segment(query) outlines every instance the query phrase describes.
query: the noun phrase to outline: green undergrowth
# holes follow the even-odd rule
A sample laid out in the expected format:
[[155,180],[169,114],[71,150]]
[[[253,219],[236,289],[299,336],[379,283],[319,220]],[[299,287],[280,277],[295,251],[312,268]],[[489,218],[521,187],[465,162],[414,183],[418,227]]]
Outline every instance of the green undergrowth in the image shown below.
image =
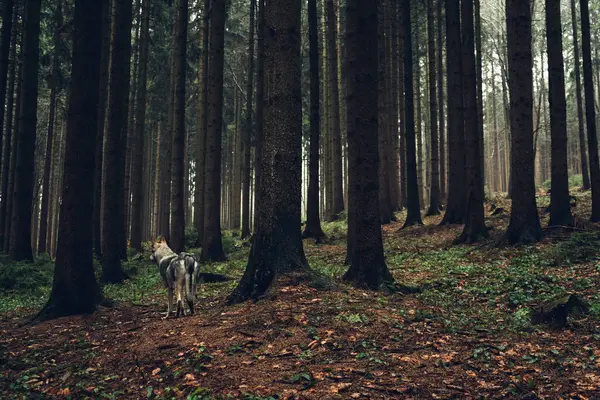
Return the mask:
[[589,299],[593,315],[600,316],[600,297],[593,291],[600,283],[600,267],[583,269],[587,263],[595,263],[600,250],[600,234],[596,232],[583,232],[574,234],[564,241],[542,247],[531,246],[507,249],[475,249],[464,246],[453,247],[447,250],[424,251],[418,254],[402,253],[388,258],[396,278],[400,282],[423,287],[424,291],[416,296],[425,306],[433,311],[434,319],[440,320],[450,330],[479,329],[493,329],[529,330],[533,329],[530,323],[530,310],[537,305],[568,293],[577,293]]

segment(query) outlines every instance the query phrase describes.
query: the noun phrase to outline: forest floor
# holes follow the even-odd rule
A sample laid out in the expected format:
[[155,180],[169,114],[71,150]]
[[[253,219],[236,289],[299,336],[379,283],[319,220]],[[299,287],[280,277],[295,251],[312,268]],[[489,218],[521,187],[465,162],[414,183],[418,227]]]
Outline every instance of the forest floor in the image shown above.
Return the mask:
[[[345,270],[344,221],[327,224],[328,244],[318,245],[307,239],[304,246],[311,267],[331,278],[294,286],[284,284],[260,302],[226,306],[223,302],[242,273],[249,249],[227,233],[225,239],[230,257],[228,262],[206,266],[208,270],[232,276],[231,282],[205,284],[199,287],[196,315],[163,320],[167,297],[147,256],[126,265],[134,277],[123,285],[104,287],[105,295],[117,300],[115,307],[101,309],[93,315],[63,318],[35,325],[22,325],[44,303],[50,283],[38,290],[15,290],[0,294],[0,398],[217,399],[452,399],[498,398],[525,399],[599,399],[600,391],[600,233],[594,225],[582,222],[589,213],[590,194],[578,192],[574,212],[578,217],[578,229],[569,231],[546,230],[542,243],[520,247],[499,247],[494,244],[508,225],[508,202],[500,197],[493,202],[507,211],[486,219],[492,229],[488,243],[454,246],[452,242],[462,227],[437,227],[440,217],[424,217],[425,226],[399,231],[400,222],[383,227],[387,262],[397,282],[423,289],[419,294],[379,293],[352,289],[338,280]],[[590,302],[590,314],[572,318],[565,329],[531,324],[531,307],[566,293],[575,293]],[[542,208],[549,200],[543,196],[538,199],[543,227],[548,223]],[[43,260],[36,264],[41,271],[49,264]]]

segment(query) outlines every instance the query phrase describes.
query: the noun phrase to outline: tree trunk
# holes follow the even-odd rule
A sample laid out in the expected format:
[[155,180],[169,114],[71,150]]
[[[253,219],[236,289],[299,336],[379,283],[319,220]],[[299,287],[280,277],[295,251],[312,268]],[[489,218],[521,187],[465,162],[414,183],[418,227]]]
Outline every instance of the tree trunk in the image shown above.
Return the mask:
[[194,205],[194,226],[197,234],[196,247],[201,247],[203,239],[204,228],[204,217],[205,183],[206,175],[205,170],[207,123],[207,99],[206,99],[208,79],[209,31],[209,16],[210,0],[204,0],[202,19],[203,23],[201,30],[201,37],[200,41],[202,45],[200,61],[198,71],[200,86],[198,101],[198,107],[196,123],[196,167],[195,182]]
[[464,228],[457,242],[472,243],[488,236],[484,218],[484,195],[482,161],[480,154],[482,147],[480,143],[482,136],[479,130],[477,91],[477,70],[475,52],[475,44],[473,18],[473,0],[461,0],[462,55],[464,123],[465,136],[466,170],[467,190],[466,219]]
[[[476,60],[476,71],[477,119],[479,139],[480,174],[480,178],[482,181],[481,187],[484,192],[486,182],[485,179],[485,158],[484,135],[484,123],[483,100],[483,68],[482,41],[482,27],[480,5],[480,0],[474,0],[474,19]],[[483,193],[483,197],[485,197],[485,193]]]
[[11,48],[10,53],[11,59],[9,73],[9,84],[6,102],[6,127],[3,145],[2,160],[1,186],[0,217],[0,251],[3,251],[8,234],[5,230],[6,223],[9,218],[10,208],[8,208],[9,199],[13,196],[9,189],[9,185],[11,162],[13,153],[12,148],[14,141],[13,118],[15,91],[15,83],[17,80],[17,43],[19,35],[17,34],[18,28],[17,24],[18,20],[18,9],[13,12]]
[[[10,125],[11,131],[9,136],[11,136],[10,155],[10,166],[8,172],[8,184],[6,208],[6,219],[4,227],[4,231],[5,237],[3,250],[5,254],[9,253],[11,241],[11,235],[12,216],[14,212],[13,204],[14,202],[15,174],[17,166],[17,148],[18,140],[19,120],[21,115],[23,72],[23,62],[16,61],[19,65],[16,81],[17,81],[14,118]],[[21,36],[21,49],[23,49],[23,36]],[[19,59],[23,55],[21,50],[18,55]]]
[[301,60],[300,53],[301,31],[301,2],[297,0],[281,0],[277,2],[269,2],[265,10],[265,69],[269,84],[265,106],[264,146],[259,157],[262,174],[259,189],[261,202],[257,212],[254,237],[246,270],[237,287],[229,298],[229,302],[239,302],[251,298],[256,299],[265,293],[279,274],[308,269],[301,238],[301,130]]
[[226,5],[224,1],[213,2],[210,26],[210,36],[211,42],[209,64],[209,80],[207,93],[208,109],[207,139],[205,197],[205,217],[202,253],[202,260],[207,261],[221,261],[225,259],[222,243],[220,217],[221,195],[220,191],[221,175],[221,146],[222,124],[223,85],[224,49],[224,40],[226,13]]
[[438,0],[436,6],[437,28],[437,40],[438,44],[437,63],[438,106],[439,110],[438,114],[439,120],[439,171],[440,193],[440,204],[447,202],[446,183],[446,159],[445,136],[445,120],[444,91],[443,86],[444,82],[443,53],[444,45],[442,40],[443,38],[443,23],[442,10],[443,2],[442,0]]
[[[4,106],[6,97],[7,81],[9,66],[9,57],[11,48],[12,28],[14,22],[13,15],[17,15],[17,11],[14,8],[14,0],[5,0],[2,9],[2,23],[0,43],[0,100]],[[0,156],[2,152],[3,143],[1,139],[2,134],[4,131],[4,122],[5,112],[4,114],[4,107],[0,112]],[[4,202],[5,192],[2,192],[2,202]]]
[[14,195],[10,242],[10,258],[14,261],[28,260],[33,262],[33,255],[31,245],[31,226],[33,195],[34,167],[34,156],[37,122],[38,76],[39,65],[40,19],[41,0],[28,0],[25,5],[23,51],[23,63],[21,105],[21,113],[18,118],[17,156],[14,183]]
[[573,226],[573,219],[570,209],[570,204],[568,180],[567,149],[567,124],[563,53],[562,38],[562,30],[560,10],[560,0],[546,0],[546,19],[548,62],[549,89],[551,135],[551,182],[550,225]]
[[[254,87],[253,83],[254,73],[254,44],[255,36],[254,32],[255,18],[256,0],[250,0],[250,7],[249,30],[248,55],[247,84],[246,87],[246,110],[243,137],[243,173],[242,206],[242,219],[241,238],[246,238],[250,236],[250,201],[251,161],[252,116],[253,112],[253,95]],[[317,206],[318,204],[318,193],[317,195]]]
[[126,242],[124,227],[124,178],[123,173],[125,162],[128,100],[129,94],[132,14],[132,0],[115,0],[114,21],[111,44],[110,88],[109,92],[108,125],[104,149],[104,168],[102,250],[102,258],[103,280],[109,283],[120,283],[127,277],[121,268],[122,249]]
[[150,0],[143,0],[142,7],[139,49],[138,72],[137,85],[138,83],[136,106],[135,129],[134,133],[132,155],[132,177],[131,190],[132,194],[131,237],[130,247],[138,251],[141,251],[143,215],[142,216],[144,194],[143,177],[144,138],[145,134],[147,69],[148,60]]
[[378,96],[381,92],[377,90],[378,62],[378,49],[373,45],[380,34],[378,27],[378,3],[370,0],[347,0],[346,31],[345,39],[347,59],[347,105],[349,118],[347,124],[349,152],[349,228],[354,234],[352,246],[351,266],[343,278],[355,286],[377,290],[385,283],[394,282],[385,262],[377,197],[379,192],[378,170],[379,166],[378,141]]
[[587,190],[591,188],[590,183],[586,146],[586,142],[583,111],[583,106],[581,80],[580,51],[578,41],[577,23],[576,0],[570,0],[571,10],[572,29],[574,56],[574,70],[576,85],[576,96],[577,106],[578,128],[579,150],[579,155],[581,162],[581,169],[583,184],[583,189]]
[[316,238],[317,240],[325,236],[321,226],[319,211],[319,158],[320,136],[320,118],[319,114],[320,106],[319,102],[320,86],[318,36],[318,31],[317,8],[316,0],[308,0],[309,50],[310,96],[310,138],[309,161],[309,177],[307,201],[307,219],[305,228],[303,234],[303,238]]
[[175,27],[175,82],[174,125],[172,147],[172,180],[171,205],[170,247],[178,253],[184,250],[185,244],[185,208],[184,191],[185,145],[185,94],[186,72],[186,56],[188,13],[188,0],[179,0],[176,4],[178,10],[176,11],[177,19]]
[[405,84],[404,61],[404,48],[406,28],[404,26],[404,10],[399,5],[398,21],[399,47],[398,51],[399,59],[399,74],[398,78],[399,84],[399,97],[398,99],[400,124],[399,129],[399,176],[400,189],[399,187],[400,210],[407,206],[407,186],[406,177],[407,173],[406,162],[406,124],[405,117],[406,113],[405,100]]
[[388,131],[389,127],[388,123],[387,94],[386,79],[389,68],[386,68],[387,59],[386,50],[386,37],[385,33],[386,29],[385,22],[386,5],[385,0],[381,0],[378,7],[377,38],[377,45],[378,83],[377,87],[378,93],[377,99],[378,105],[378,110],[377,114],[378,122],[378,162],[381,160],[379,167],[379,205],[381,224],[390,224],[392,217],[389,171],[388,167],[389,161],[389,138]]
[[63,26],[62,9],[62,3],[60,0],[55,10],[54,20],[55,26],[53,63],[50,90],[50,98],[48,123],[46,145],[46,150],[44,159],[42,196],[38,246],[36,247],[39,255],[47,252],[46,244],[48,220],[48,212],[50,188],[50,173],[55,122],[56,99],[58,90],[59,68],[60,68],[58,50],[60,43],[60,37],[59,28]]
[[427,20],[429,71],[429,92],[430,114],[431,153],[431,172],[430,203],[427,215],[440,215],[440,210],[439,158],[438,137],[438,111],[436,85],[436,65],[435,42],[434,7],[433,0],[427,0]]
[[448,122],[448,145],[449,167],[447,208],[441,225],[465,223],[466,199],[466,185],[464,175],[466,164],[464,151],[465,145],[462,88],[462,59],[456,55],[461,54],[461,35],[460,10],[458,0],[447,0],[446,5],[447,67]]
[[265,76],[264,72],[265,56],[264,52],[265,22],[264,14],[265,0],[258,0],[259,16],[257,31],[257,71],[256,94],[256,113],[255,154],[254,165],[255,170],[254,187],[254,196],[253,228],[255,228],[256,220],[256,213],[258,209],[259,200],[259,194],[258,189],[261,176],[259,157],[262,147],[264,124],[264,102]]
[[591,220],[594,222],[600,221],[600,169],[598,157],[598,147],[596,127],[596,113],[594,103],[594,94],[592,65],[590,43],[590,24],[588,0],[581,0],[582,49],[583,63],[583,70],[585,97],[585,105],[587,125],[587,137],[589,157],[590,180],[592,192],[592,211]]
[[331,220],[335,220],[340,212],[344,211],[344,201],[342,167],[342,154],[339,93],[338,70],[337,31],[337,21],[336,12],[334,8],[333,0],[326,0],[326,35],[328,51],[327,55],[328,59],[327,65],[328,69],[329,83],[331,99],[330,118],[330,123],[332,138],[332,207],[329,218]]
[[141,0],[136,0],[133,10],[132,21],[135,20],[135,35],[132,39],[133,44],[132,47],[133,62],[131,65],[131,81],[129,85],[130,96],[129,97],[126,140],[124,179],[124,231],[125,243],[124,252],[122,255],[122,260],[126,260],[127,256],[126,252],[127,248],[127,243],[130,237],[131,217],[131,194],[133,159],[133,150],[135,146],[135,119],[138,82],[139,43],[140,29],[139,11]]
[[535,192],[532,113],[533,88],[531,38],[531,2],[527,0],[507,0],[506,5],[507,33],[510,101],[510,117],[512,142],[511,153],[512,189],[512,205],[510,223],[505,236],[510,244],[536,242],[540,240],[542,234],[537,211]]
[[103,151],[108,94],[110,53],[112,0],[102,1],[102,37],[100,66],[99,91],[97,129],[95,155],[94,191],[93,226],[93,245],[96,258],[102,260],[102,229],[103,215],[102,211],[103,207],[102,200],[103,172]]
[[403,18],[404,36],[404,78],[405,100],[406,152],[407,186],[407,216],[403,228],[413,225],[422,225],[420,212],[419,191],[419,184],[417,174],[416,140],[415,129],[414,104],[413,69],[413,51],[412,46],[410,0],[403,0],[404,8]]
[[162,191],[162,181],[163,177],[161,172],[162,170],[162,152],[164,140],[163,138],[164,134],[163,123],[159,119],[157,130],[157,140],[156,147],[155,166],[154,195],[154,202],[153,206],[154,212],[154,228],[153,235],[155,239],[161,234],[161,223],[162,211],[161,207]]
[[98,83],[100,72],[102,3],[108,0],[76,0],[74,23],[72,79],[69,101],[69,115],[67,125],[65,161],[65,178],[62,195],[61,215],[59,225],[59,238],[53,286],[49,301],[39,315],[43,318],[51,318],[66,315],[92,312],[101,299],[101,291],[94,276],[92,241],[92,219],[95,164],[95,157],[81,157],[82,154],[95,154],[98,111]]
[[399,131],[398,122],[399,113],[399,88],[398,84],[399,74],[398,68],[402,65],[399,61],[399,39],[398,35],[399,25],[398,21],[399,5],[398,1],[392,1],[391,4],[390,22],[391,26],[391,93],[391,113],[390,136],[391,140],[390,155],[390,170],[389,179],[392,215],[395,219],[393,212],[400,210],[400,188],[399,165]]

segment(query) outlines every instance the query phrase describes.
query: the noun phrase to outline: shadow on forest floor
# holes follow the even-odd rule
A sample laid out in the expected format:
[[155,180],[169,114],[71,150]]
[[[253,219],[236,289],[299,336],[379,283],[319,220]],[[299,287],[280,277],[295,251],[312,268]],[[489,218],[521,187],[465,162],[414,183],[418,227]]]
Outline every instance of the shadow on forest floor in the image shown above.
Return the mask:
[[[538,245],[502,249],[492,245],[450,246],[462,227],[436,227],[441,217],[425,217],[425,225],[398,232],[401,222],[383,227],[388,266],[398,282],[428,288],[421,293],[408,295],[367,292],[340,285],[322,291],[311,285],[281,286],[273,297],[257,302],[224,307],[223,300],[237,282],[207,284],[200,286],[197,315],[163,321],[166,297],[154,267],[145,261],[127,265],[138,273],[125,285],[104,287],[106,295],[119,301],[114,308],[102,308],[94,315],[64,318],[29,327],[17,326],[42,303],[48,291],[40,290],[28,301],[12,292],[0,296],[0,398],[97,398],[202,399],[241,398],[249,400],[287,398],[317,399],[354,398],[597,398],[600,394],[600,293],[600,266],[598,262],[600,239],[599,231],[549,232]],[[591,314],[572,320],[566,330],[531,324],[530,312],[538,303],[572,292],[590,301]],[[326,245],[317,246],[307,239],[305,246],[311,267],[337,279],[344,273],[343,220],[325,229],[336,234]],[[249,249],[236,245],[228,262],[207,266],[207,270],[240,278]],[[508,220],[509,202],[498,197],[493,203],[507,211],[486,220],[493,229],[491,241],[503,233]],[[589,212],[589,193],[578,193],[575,213],[584,218]],[[541,213],[546,198],[539,199]],[[30,308],[16,308],[24,303]]]

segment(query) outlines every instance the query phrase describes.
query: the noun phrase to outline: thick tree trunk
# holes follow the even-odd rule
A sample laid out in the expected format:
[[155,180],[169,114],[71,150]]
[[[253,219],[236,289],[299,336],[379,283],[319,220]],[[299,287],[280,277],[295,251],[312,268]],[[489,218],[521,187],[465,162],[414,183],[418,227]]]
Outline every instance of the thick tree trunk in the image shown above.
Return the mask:
[[317,7],[316,0],[308,0],[309,50],[310,96],[310,137],[309,160],[309,177],[307,201],[307,219],[305,228],[303,232],[303,238],[311,238],[322,239],[325,235],[322,229],[319,212],[319,158],[320,136],[320,118],[319,114],[320,106],[319,101],[320,87],[318,33],[318,28]]
[[415,131],[414,103],[413,70],[413,51],[412,46],[410,0],[403,0],[404,8],[403,16],[404,38],[404,78],[405,100],[406,152],[407,186],[407,216],[403,228],[409,226],[422,224],[420,212],[419,191],[419,184],[417,174],[416,138]]
[[301,40],[301,2],[297,0],[281,0],[267,4],[265,11],[265,69],[269,84],[269,88],[265,102],[265,117],[264,144],[260,156],[262,175],[259,188],[261,202],[257,212],[255,231],[247,267],[243,277],[229,299],[233,303],[252,298],[256,299],[264,294],[279,274],[296,271],[305,271],[308,267],[302,244],[300,224],[301,220],[301,69],[300,44]]
[[478,105],[477,98],[477,71],[475,55],[475,44],[473,18],[473,0],[461,0],[462,55],[463,79],[463,95],[465,140],[467,192],[466,217],[464,228],[457,242],[472,243],[488,236],[484,218],[484,200],[483,173],[480,152],[483,148],[480,144],[482,137],[479,131]]
[[531,39],[531,0],[507,0],[506,5],[507,33],[510,99],[510,113],[512,144],[511,149],[512,193],[512,205],[510,222],[506,235],[509,244],[538,242],[542,234],[538,216],[535,194],[532,114],[533,94],[533,85]]
[[572,226],[573,220],[570,209],[570,204],[568,180],[567,149],[567,123],[564,75],[564,68],[562,38],[562,30],[560,10],[560,0],[546,0],[546,21],[547,39],[550,113],[551,133],[551,196],[549,225]]
[[430,122],[431,148],[431,171],[430,204],[426,215],[440,215],[440,195],[439,162],[438,131],[438,111],[436,85],[436,69],[435,38],[434,9],[433,0],[427,0],[427,25],[428,39],[429,83]]
[[446,5],[447,67],[448,122],[448,151],[449,161],[448,194],[447,208],[441,225],[452,224],[460,224],[465,222],[466,202],[466,185],[464,175],[466,164],[464,149],[465,145],[462,88],[462,59],[456,55],[461,54],[461,39],[460,10],[458,0],[447,0]]
[[208,106],[207,137],[205,197],[205,217],[202,253],[202,259],[206,261],[221,261],[225,259],[222,243],[220,218],[221,194],[220,188],[221,178],[221,146],[222,124],[223,85],[224,49],[224,40],[226,13],[226,5],[224,1],[213,2],[210,26],[210,36],[211,42],[209,64],[209,74],[210,80],[208,84],[207,96]]
[[130,247],[138,251],[141,251],[143,217],[142,210],[143,210],[142,203],[144,198],[143,171],[144,144],[146,111],[146,94],[148,54],[149,42],[149,25],[150,7],[149,0],[143,0],[142,6],[138,69],[138,76],[137,81],[138,87],[137,91],[135,126],[132,155],[132,177],[131,190],[132,194],[131,235]]
[[33,256],[31,245],[31,227],[33,196],[34,166],[34,156],[37,122],[38,76],[39,64],[40,20],[41,0],[28,0],[25,5],[23,51],[23,63],[21,105],[21,113],[18,118],[19,126],[16,146],[17,154],[14,184],[14,195],[10,242],[10,258],[15,261],[25,260],[33,261]]
[[176,11],[177,21],[175,27],[175,80],[174,125],[172,147],[172,177],[170,241],[169,245],[177,254],[185,249],[185,205],[184,192],[185,144],[185,94],[186,72],[186,56],[188,13],[188,0],[180,0],[176,3],[178,10]]
[[378,92],[377,88],[378,64],[377,48],[373,46],[378,36],[378,4],[369,0],[347,0],[346,30],[345,45],[346,43],[348,80],[347,88],[348,98],[347,104],[349,117],[347,125],[349,152],[349,228],[354,234],[352,246],[351,265],[343,279],[350,282],[355,286],[378,290],[382,284],[394,282],[384,259],[382,236],[378,203],[378,177],[379,159],[377,134],[378,136]]
[[110,283],[120,283],[127,277],[121,268],[122,250],[126,243],[124,228],[125,207],[124,200],[124,182],[123,169],[125,162],[128,100],[129,94],[131,42],[132,8],[132,0],[115,0],[114,21],[114,27],[111,40],[111,54],[108,126],[104,148],[103,164],[104,168],[102,250],[102,259],[103,279]]
[[52,318],[67,315],[92,312],[101,299],[101,292],[94,276],[92,242],[92,221],[95,163],[95,157],[81,157],[81,154],[95,154],[98,110],[98,82],[100,73],[101,35],[101,4],[108,0],[76,0],[75,5],[72,81],[69,102],[69,115],[67,125],[65,160],[65,181],[63,186],[58,248],[53,286],[49,301],[39,315],[43,318]]

